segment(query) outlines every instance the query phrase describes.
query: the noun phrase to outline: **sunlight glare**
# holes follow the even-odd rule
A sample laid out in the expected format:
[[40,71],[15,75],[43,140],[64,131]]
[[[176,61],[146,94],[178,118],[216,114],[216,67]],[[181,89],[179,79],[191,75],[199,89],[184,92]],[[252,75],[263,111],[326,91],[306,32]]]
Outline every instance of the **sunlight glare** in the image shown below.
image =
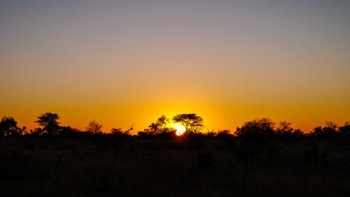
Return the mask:
[[176,131],[176,135],[179,136],[180,136],[185,133],[186,129],[183,125],[179,124],[174,124],[173,126],[175,127]]

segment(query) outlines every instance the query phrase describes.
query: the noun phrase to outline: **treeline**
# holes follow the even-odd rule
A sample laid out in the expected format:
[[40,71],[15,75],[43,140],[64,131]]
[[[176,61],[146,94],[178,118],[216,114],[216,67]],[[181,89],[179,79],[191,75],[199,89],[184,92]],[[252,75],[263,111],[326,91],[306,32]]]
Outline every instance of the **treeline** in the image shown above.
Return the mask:
[[199,137],[235,138],[262,140],[276,139],[285,140],[305,139],[308,138],[324,140],[335,140],[350,141],[350,123],[346,122],[340,126],[331,121],[326,122],[325,126],[317,126],[310,133],[305,133],[298,129],[294,129],[289,122],[282,122],[276,123],[267,118],[256,119],[245,123],[234,131],[226,130],[203,132],[203,118],[193,113],[189,114],[179,114],[170,119],[163,115],[154,122],[149,125],[149,127],[139,132],[135,135],[130,134],[134,127],[126,130],[119,128],[112,128],[110,133],[106,133],[102,132],[103,125],[94,120],[90,121],[84,131],[79,130],[68,126],[61,126],[59,120],[60,116],[56,113],[47,112],[38,116],[36,122],[40,127],[28,131],[26,127],[18,128],[17,121],[12,117],[6,116],[2,117],[0,124],[0,137],[7,137],[32,136],[85,136],[108,135],[129,137],[133,136],[153,138],[171,138],[180,137],[176,135],[176,128],[169,126],[171,121],[180,124],[185,128],[185,132],[180,136],[184,138]]

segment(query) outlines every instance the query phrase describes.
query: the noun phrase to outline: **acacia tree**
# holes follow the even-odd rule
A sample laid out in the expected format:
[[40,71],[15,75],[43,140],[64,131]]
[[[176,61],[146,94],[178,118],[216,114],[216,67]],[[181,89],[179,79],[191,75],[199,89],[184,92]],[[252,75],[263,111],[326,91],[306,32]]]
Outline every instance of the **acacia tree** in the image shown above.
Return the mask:
[[173,117],[173,120],[174,122],[182,124],[186,129],[186,134],[194,134],[199,133],[203,126],[203,118],[199,116],[194,113],[189,113],[191,114],[179,114]]
[[102,134],[102,129],[103,125],[94,120],[93,120],[89,122],[87,128],[86,126],[86,130],[88,133],[95,134]]
[[43,127],[43,131],[45,131],[50,135],[56,135],[60,133],[60,130],[61,128],[58,121],[60,117],[59,117],[57,113],[54,113],[48,112],[39,116],[37,121],[34,121],[39,124],[39,125]]

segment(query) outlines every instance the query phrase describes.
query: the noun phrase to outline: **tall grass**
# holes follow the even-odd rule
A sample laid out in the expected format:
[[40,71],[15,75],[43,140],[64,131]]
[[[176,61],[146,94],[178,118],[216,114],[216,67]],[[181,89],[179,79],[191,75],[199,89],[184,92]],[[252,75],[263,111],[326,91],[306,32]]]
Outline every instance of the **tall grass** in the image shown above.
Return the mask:
[[170,139],[150,141],[134,138],[126,140],[108,139],[72,139],[15,138],[11,139],[0,139],[0,196],[246,196],[250,197],[265,196],[350,196],[350,147],[324,142],[295,141],[291,142],[270,142],[262,147],[248,166],[243,155],[245,151],[241,141],[237,140],[224,141],[210,138],[199,141],[180,139]]

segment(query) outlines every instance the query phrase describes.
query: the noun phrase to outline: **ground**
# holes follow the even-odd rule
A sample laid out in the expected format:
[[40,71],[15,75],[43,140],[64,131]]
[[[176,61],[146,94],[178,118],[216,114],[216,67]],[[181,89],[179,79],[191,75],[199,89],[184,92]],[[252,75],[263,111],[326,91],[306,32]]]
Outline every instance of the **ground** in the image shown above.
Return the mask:
[[212,138],[196,139],[143,139],[134,137],[126,139],[108,138],[89,138],[79,139],[32,137],[21,137],[23,138],[0,139],[0,196],[249,196],[350,196],[350,146],[327,142],[301,141],[283,142],[273,141],[266,144],[254,154],[244,145],[244,141],[236,139],[225,140]]

